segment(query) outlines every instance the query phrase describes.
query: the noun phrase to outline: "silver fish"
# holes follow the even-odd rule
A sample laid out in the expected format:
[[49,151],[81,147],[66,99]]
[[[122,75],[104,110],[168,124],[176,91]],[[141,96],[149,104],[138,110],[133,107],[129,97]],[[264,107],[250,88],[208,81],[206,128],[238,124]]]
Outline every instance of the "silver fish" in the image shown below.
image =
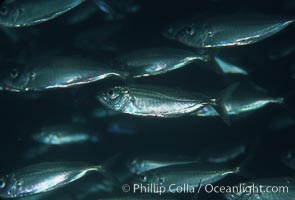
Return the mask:
[[0,25],[10,27],[18,27],[29,26],[39,24],[47,21],[57,17],[63,14],[79,5],[86,0],[49,0],[51,1],[45,0],[25,0],[17,1],[19,0],[13,1],[6,0],[1,4],[0,13]]
[[[247,187],[253,187],[253,185],[259,188],[259,187],[264,191],[258,191],[258,188],[253,191],[246,190],[242,190],[238,192],[234,191],[228,192],[225,195],[226,199],[229,200],[294,200],[295,192],[295,179],[293,178],[264,178],[266,179],[262,179],[250,181],[246,183],[241,183],[241,184],[244,188]],[[266,192],[267,188],[269,186],[268,191],[272,189],[272,185],[276,188],[277,192]],[[240,186],[236,186],[237,188]]]
[[100,62],[95,61],[82,58],[68,57],[46,57],[42,59],[40,58],[26,64],[6,63],[4,65],[5,67],[2,72],[0,76],[0,90],[4,90],[17,92],[36,91],[41,91],[54,88],[65,88],[77,85],[85,84],[97,81],[111,76],[124,77],[123,73],[118,72],[109,68],[104,64]]
[[[204,185],[214,183],[226,177],[227,175],[237,173],[239,172],[239,167],[235,168],[229,168],[224,166],[213,164],[193,163],[195,164],[186,164],[172,165],[164,167],[154,169],[141,174],[137,175],[131,179],[131,184],[142,184],[143,186],[152,185],[161,185],[167,188],[166,192],[175,192],[177,186],[182,186],[186,183],[189,187],[196,188],[200,185]],[[176,187],[170,187],[175,183]]]
[[229,124],[228,118],[223,102],[229,98],[238,85],[234,84],[223,91],[220,98],[211,98],[202,94],[185,92],[178,89],[165,88],[148,86],[119,86],[108,89],[98,94],[97,99],[104,105],[113,110],[133,115],[142,116],[147,116],[169,118],[178,117],[193,113],[207,106],[213,106],[225,122]]
[[[225,107],[229,115],[240,115],[248,113],[262,108],[269,104],[273,103],[278,104],[283,104],[284,102],[284,98],[280,97],[276,98],[268,97],[238,97],[233,95],[229,100],[225,102]],[[205,107],[200,110],[192,114],[193,115],[197,116],[206,117],[218,116],[218,114],[215,110],[210,107]]]
[[225,16],[220,16],[205,18],[201,17],[180,21],[169,27],[164,31],[163,35],[169,39],[176,40],[188,46],[200,48],[207,48],[218,47],[247,45],[255,43],[267,38],[277,33],[285,28],[289,25],[294,22],[294,19],[288,19],[276,18],[271,16],[249,15],[229,15]]
[[64,186],[84,176],[91,171],[103,172],[102,166],[92,166],[84,163],[76,162],[47,162],[33,165],[17,170],[10,174],[3,176],[0,180],[0,198],[14,198],[32,195],[36,194],[50,191]]
[[122,55],[115,59],[114,65],[120,69],[120,70],[129,72],[134,78],[156,75],[161,74],[180,68],[198,60],[203,61],[208,61],[208,57],[206,56],[199,55],[193,52],[185,50],[174,48],[152,48],[148,49],[143,49],[130,52]]
[[132,159],[128,160],[126,164],[130,172],[135,174],[139,174],[155,169],[172,165],[183,164],[189,164],[199,162],[197,159],[192,158],[180,157],[165,155],[161,156],[157,155],[150,155],[148,156],[139,156]]
[[65,124],[63,125],[47,126],[40,128],[42,129],[32,136],[34,140],[40,143],[52,145],[61,145],[68,144],[81,143],[89,141],[93,142],[97,142],[99,141],[99,137],[93,133],[93,132],[88,129],[81,126],[73,125],[69,124]]

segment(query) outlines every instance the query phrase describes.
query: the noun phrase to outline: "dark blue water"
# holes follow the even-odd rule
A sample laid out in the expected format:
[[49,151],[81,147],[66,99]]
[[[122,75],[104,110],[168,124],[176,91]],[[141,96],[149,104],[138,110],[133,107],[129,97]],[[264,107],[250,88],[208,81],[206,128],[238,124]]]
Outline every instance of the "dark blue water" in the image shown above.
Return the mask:
[[[294,124],[275,129],[271,126],[278,119],[284,120],[284,115],[294,119],[294,84],[295,80],[291,78],[291,67],[294,63],[294,52],[282,59],[274,61],[269,59],[268,52],[278,48],[280,44],[288,43],[294,46],[295,26],[291,26],[274,36],[256,44],[240,47],[220,49],[220,54],[238,63],[249,71],[249,76],[245,77],[237,76],[224,76],[199,69],[193,64],[179,70],[162,75],[138,80],[137,83],[179,87],[189,91],[200,91],[205,93],[209,91],[222,89],[231,83],[236,82],[246,83],[250,81],[266,89],[270,96],[282,96],[286,98],[286,102],[282,105],[270,105],[238,120],[234,120],[229,127],[219,118],[209,118],[185,117],[171,119],[143,118],[126,115],[120,115],[115,117],[99,119],[91,117],[91,112],[96,108],[102,107],[95,97],[99,90],[118,84],[125,84],[115,79],[105,80],[74,88],[54,90],[36,93],[17,93],[0,91],[0,131],[1,135],[0,144],[0,175],[5,174],[21,167],[40,162],[51,161],[85,161],[91,163],[100,163],[118,153],[147,154],[162,154],[196,156],[202,151],[220,144],[230,145],[242,143],[247,147],[247,153],[230,164],[237,165],[247,158],[251,158],[245,167],[247,176],[241,175],[227,177],[220,184],[231,185],[247,179],[255,178],[293,176],[294,172],[281,162],[281,154],[287,150],[295,147]],[[224,0],[200,1],[173,1],[139,1],[142,7],[138,13],[117,21],[105,21],[102,13],[95,15],[82,23],[69,25],[65,22],[74,14],[70,12],[62,16],[40,25],[14,30],[21,36],[17,41],[11,42],[0,32],[1,37],[0,46],[0,58],[14,58],[24,54],[29,57],[34,57],[46,52],[56,51],[65,55],[72,55],[95,56],[103,61],[128,50],[152,47],[179,47],[185,49],[189,48],[174,41],[167,40],[161,35],[161,31],[165,25],[177,19],[202,13],[210,15],[217,13],[257,13],[293,16],[295,7],[288,6],[288,0],[282,1],[244,1]],[[25,156],[30,149],[39,145],[30,138],[41,126],[64,123],[72,123],[74,117],[86,121],[87,126],[91,126],[103,139],[101,143],[71,145],[54,148],[44,154],[28,159]],[[134,131],[134,134],[112,134],[107,131],[110,122],[125,120]],[[91,29],[103,35],[87,37],[89,44],[74,46],[78,36],[85,37],[85,32],[91,33]],[[199,199],[222,199],[222,195],[201,193]],[[80,185],[78,181],[75,186],[67,186],[63,191],[67,194]],[[109,31],[111,25],[122,27],[116,31]],[[190,195],[182,196],[178,195],[179,199],[191,199]],[[112,191],[113,195],[121,191]]]

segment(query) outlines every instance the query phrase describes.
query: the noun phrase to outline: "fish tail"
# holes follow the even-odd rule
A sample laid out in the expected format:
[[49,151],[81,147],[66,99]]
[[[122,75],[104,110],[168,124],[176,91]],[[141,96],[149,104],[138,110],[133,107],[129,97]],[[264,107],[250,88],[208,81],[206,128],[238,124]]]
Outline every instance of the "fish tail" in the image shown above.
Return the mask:
[[225,102],[230,98],[239,85],[239,83],[234,83],[221,92],[220,96],[217,98],[213,99],[213,107],[226,124],[230,125],[230,122],[228,114],[225,106]]
[[278,97],[277,99],[276,97],[274,101],[275,103],[284,104],[285,99],[283,98],[285,97]]

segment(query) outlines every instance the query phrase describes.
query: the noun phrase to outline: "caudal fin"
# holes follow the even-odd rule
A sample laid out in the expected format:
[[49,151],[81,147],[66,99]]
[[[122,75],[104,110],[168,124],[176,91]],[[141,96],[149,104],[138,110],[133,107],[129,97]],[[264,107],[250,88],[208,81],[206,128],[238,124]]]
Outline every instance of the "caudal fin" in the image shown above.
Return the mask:
[[239,85],[239,83],[234,83],[222,91],[221,92],[219,97],[215,99],[214,98],[214,102],[213,107],[226,124],[230,125],[230,120],[225,106],[225,102],[230,98]]

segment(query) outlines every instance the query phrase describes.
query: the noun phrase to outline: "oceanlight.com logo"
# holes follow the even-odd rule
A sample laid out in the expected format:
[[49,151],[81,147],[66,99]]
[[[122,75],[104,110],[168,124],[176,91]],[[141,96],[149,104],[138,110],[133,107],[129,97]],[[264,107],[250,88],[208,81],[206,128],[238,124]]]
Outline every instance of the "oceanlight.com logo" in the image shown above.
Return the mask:
[[287,193],[290,191],[289,190],[288,186],[268,186],[262,185],[248,184],[242,183],[236,186],[214,186],[210,184],[206,185],[204,189],[205,189],[206,193],[213,193],[232,194],[244,194],[249,196],[253,194],[273,193],[275,194],[278,193]]
[[192,194],[201,192],[201,190],[205,191],[206,193],[237,194],[251,195],[251,194],[274,193],[289,193],[289,189],[288,186],[265,186],[252,184],[252,185],[242,183],[235,186],[218,186],[210,184],[202,185],[203,184],[196,185],[184,184],[180,185],[174,184],[167,186],[156,184],[135,184],[131,185],[125,184],[122,187],[122,191],[126,193],[131,192],[135,194],[156,194],[161,195],[165,193],[175,193],[182,194],[180,193],[186,194],[190,193]]

